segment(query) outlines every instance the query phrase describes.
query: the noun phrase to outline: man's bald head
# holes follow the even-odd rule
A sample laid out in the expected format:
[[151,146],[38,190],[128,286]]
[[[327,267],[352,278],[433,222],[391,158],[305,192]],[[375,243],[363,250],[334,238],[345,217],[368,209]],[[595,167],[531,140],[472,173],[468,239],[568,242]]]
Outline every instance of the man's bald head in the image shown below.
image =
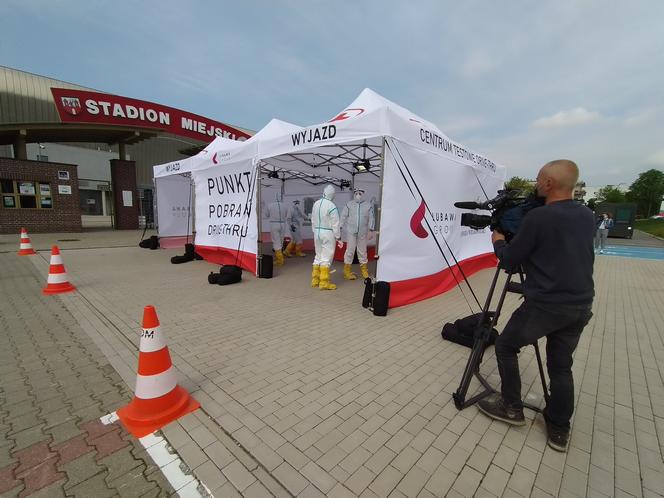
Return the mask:
[[540,170],[537,179],[537,189],[538,195],[546,198],[546,203],[573,198],[573,192],[579,177],[579,171],[578,167],[573,161],[567,160],[555,160],[544,165]]
[[554,189],[562,191],[573,191],[577,183],[579,175],[579,171],[578,167],[573,161],[562,159],[558,160],[552,161],[543,166],[540,172],[552,180]]

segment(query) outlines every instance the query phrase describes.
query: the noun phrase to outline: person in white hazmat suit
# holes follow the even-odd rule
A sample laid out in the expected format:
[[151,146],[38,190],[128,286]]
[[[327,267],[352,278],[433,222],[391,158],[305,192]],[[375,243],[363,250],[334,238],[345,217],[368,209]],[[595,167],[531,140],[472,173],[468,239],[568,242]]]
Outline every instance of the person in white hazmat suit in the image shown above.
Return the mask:
[[287,221],[290,232],[291,241],[286,248],[285,251],[286,256],[290,257],[294,255],[300,257],[307,256],[302,251],[303,238],[301,233],[302,223],[306,218],[306,216],[300,208],[300,201],[296,199],[293,201],[293,205],[290,211],[290,215]]
[[354,191],[354,198],[346,204],[342,212],[341,221],[341,225],[344,230],[347,244],[344,256],[344,279],[349,280],[356,280],[356,275],[350,270],[354,257],[356,249],[362,275],[365,279],[369,277],[367,251],[367,240],[373,239],[373,232],[375,224],[375,218],[373,204],[363,199],[364,190],[357,187]]
[[312,209],[311,218],[315,249],[315,258],[313,264],[311,286],[324,290],[336,290],[336,285],[330,282],[330,268],[335,252],[335,242],[341,248],[339,216],[338,210],[333,201],[335,190],[332,185],[327,185],[324,190],[323,197],[315,202]]
[[277,192],[275,201],[267,205],[265,215],[270,221],[270,228],[273,247],[275,254],[275,263],[278,267],[284,264],[284,255],[282,251],[284,238],[286,233],[287,221],[289,214],[288,208],[282,201],[282,196],[281,192]]

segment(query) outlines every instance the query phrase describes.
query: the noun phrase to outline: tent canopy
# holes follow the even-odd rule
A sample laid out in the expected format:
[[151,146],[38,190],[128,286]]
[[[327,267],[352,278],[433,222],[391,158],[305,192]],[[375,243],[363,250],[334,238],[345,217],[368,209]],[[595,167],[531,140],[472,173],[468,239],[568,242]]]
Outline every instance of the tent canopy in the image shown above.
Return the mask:
[[[183,167],[191,171],[196,187],[196,245],[242,262],[244,268],[255,270],[256,257],[260,255],[260,190],[284,189],[284,182],[292,181],[294,195],[320,195],[322,184],[333,183],[340,187],[349,187],[357,182],[376,191],[379,256],[375,277],[391,283],[390,307],[406,304],[439,294],[452,287],[458,279],[456,263],[469,274],[495,264],[487,230],[474,230],[460,225],[461,214],[453,203],[462,200],[482,200],[493,196],[504,182],[505,168],[453,141],[433,124],[366,88],[348,107],[325,123],[304,127],[273,120],[249,140],[241,143],[217,140]],[[155,175],[179,173],[183,170],[163,165],[155,168]],[[246,179],[259,188],[243,186]]]
[[451,155],[461,163],[475,166],[481,169],[489,169],[496,173],[505,175],[503,167],[451,140],[437,126],[367,88],[343,111],[327,122],[290,131],[280,136],[267,137],[259,142],[259,156],[262,162],[277,170],[308,172],[348,180],[354,175],[367,173],[376,175],[380,172],[383,137],[394,137],[410,145],[443,155]]

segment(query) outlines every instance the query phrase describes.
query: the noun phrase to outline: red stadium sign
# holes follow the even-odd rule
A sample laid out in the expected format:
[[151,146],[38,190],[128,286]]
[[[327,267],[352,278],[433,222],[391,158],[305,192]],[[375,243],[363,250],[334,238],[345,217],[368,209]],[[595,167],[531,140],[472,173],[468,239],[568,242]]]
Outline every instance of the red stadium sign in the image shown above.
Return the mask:
[[51,88],[57,110],[62,123],[88,123],[158,129],[176,135],[208,142],[219,136],[236,140],[246,140],[251,136],[240,130],[210,119],[173,108],[149,102],[113,95],[95,92],[57,88]]

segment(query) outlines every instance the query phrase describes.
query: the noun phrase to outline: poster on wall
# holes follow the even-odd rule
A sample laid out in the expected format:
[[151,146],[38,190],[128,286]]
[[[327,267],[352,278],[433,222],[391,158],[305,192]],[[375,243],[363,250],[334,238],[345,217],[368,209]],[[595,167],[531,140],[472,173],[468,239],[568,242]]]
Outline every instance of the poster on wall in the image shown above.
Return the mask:
[[35,184],[32,182],[20,182],[18,183],[19,187],[19,193],[22,195],[35,195]]
[[69,195],[72,193],[71,186],[67,185],[58,185],[58,193],[60,194]]
[[256,189],[257,167],[252,160],[244,160],[236,163],[193,172],[195,188],[196,232],[196,248],[207,260],[222,264],[235,264],[255,273],[257,249]]
[[122,191],[123,205],[125,207],[133,207],[133,195],[132,191],[128,191],[124,190]]

